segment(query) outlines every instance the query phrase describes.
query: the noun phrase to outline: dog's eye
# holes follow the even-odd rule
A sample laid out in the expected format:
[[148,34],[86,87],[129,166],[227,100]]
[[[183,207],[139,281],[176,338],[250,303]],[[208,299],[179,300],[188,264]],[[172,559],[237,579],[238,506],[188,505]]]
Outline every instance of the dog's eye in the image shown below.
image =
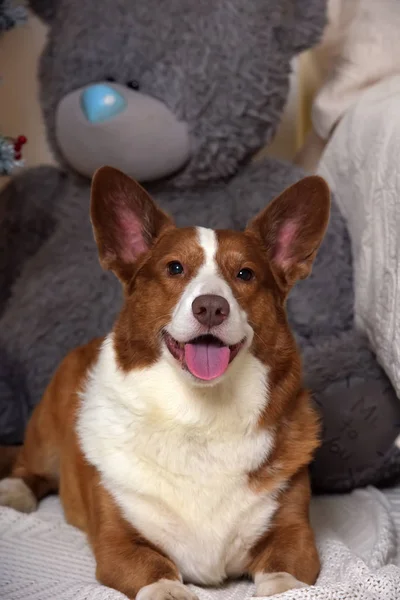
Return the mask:
[[168,264],[168,271],[170,275],[177,275],[182,274],[184,270],[182,265],[180,262],[176,261],[173,261]]
[[249,281],[254,278],[254,274],[252,270],[247,268],[244,268],[240,270],[237,275],[237,278],[241,279],[244,281]]

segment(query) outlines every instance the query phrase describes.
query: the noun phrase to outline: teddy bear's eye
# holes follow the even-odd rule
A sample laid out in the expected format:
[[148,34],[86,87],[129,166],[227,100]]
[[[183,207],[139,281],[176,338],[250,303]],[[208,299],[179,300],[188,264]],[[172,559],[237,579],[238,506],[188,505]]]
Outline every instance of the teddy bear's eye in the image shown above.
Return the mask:
[[115,78],[111,76],[108,76],[104,79],[108,82],[112,83],[116,81],[116,79]]
[[134,79],[132,80],[131,80],[126,83],[127,87],[136,91],[137,91],[140,89],[140,85],[138,81]]

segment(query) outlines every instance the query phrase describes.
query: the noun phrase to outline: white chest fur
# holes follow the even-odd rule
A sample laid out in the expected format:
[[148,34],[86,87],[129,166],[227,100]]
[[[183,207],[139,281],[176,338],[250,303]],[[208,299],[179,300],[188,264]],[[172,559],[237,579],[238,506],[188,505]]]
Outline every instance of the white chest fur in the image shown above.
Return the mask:
[[150,368],[125,374],[118,370],[111,342],[109,338],[104,344],[98,361],[82,397],[82,406],[78,422],[78,431],[83,450],[88,460],[99,469],[104,484],[118,503],[127,519],[148,539],[163,549],[175,561],[185,581],[214,585],[227,577],[241,574],[249,550],[261,533],[266,530],[277,505],[272,494],[256,494],[249,487],[246,474],[261,464],[270,452],[273,441],[272,434],[257,428],[257,420],[267,400],[268,388],[266,367],[249,354],[239,357],[231,367],[226,380],[214,388],[193,388],[188,386],[177,369],[163,359]]

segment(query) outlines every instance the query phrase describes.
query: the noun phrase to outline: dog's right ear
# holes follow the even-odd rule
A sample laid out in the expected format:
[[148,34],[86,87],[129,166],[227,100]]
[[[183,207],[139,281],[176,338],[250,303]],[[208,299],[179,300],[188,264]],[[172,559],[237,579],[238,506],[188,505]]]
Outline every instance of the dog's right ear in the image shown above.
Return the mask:
[[125,283],[129,280],[133,271],[132,267],[138,257],[151,248],[158,236],[168,227],[174,226],[172,220],[160,209],[156,205],[148,194],[137,182],[118,170],[111,167],[105,166],[97,170],[92,178],[91,197],[91,218],[95,239],[98,247],[100,262],[104,269],[111,270]]

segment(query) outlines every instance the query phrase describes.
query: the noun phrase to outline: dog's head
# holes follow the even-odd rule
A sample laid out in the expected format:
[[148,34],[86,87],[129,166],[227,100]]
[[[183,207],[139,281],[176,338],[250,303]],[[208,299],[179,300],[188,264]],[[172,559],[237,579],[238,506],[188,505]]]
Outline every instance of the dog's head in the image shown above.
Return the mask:
[[288,292],[295,282],[309,275],[316,253],[325,233],[329,217],[329,190],[323,179],[316,176],[307,177],[287,189],[250,222],[244,232],[218,231],[201,228],[176,228],[170,218],[156,206],[145,190],[136,182],[113,168],[103,166],[93,177],[91,215],[102,267],[113,270],[122,282],[125,292],[124,306],[114,328],[115,347],[121,367],[125,370],[146,366],[158,360],[168,360],[196,385],[210,385],[219,381],[246,352],[251,352],[266,364],[278,351],[284,354],[294,350],[294,342],[286,321],[285,302]]

